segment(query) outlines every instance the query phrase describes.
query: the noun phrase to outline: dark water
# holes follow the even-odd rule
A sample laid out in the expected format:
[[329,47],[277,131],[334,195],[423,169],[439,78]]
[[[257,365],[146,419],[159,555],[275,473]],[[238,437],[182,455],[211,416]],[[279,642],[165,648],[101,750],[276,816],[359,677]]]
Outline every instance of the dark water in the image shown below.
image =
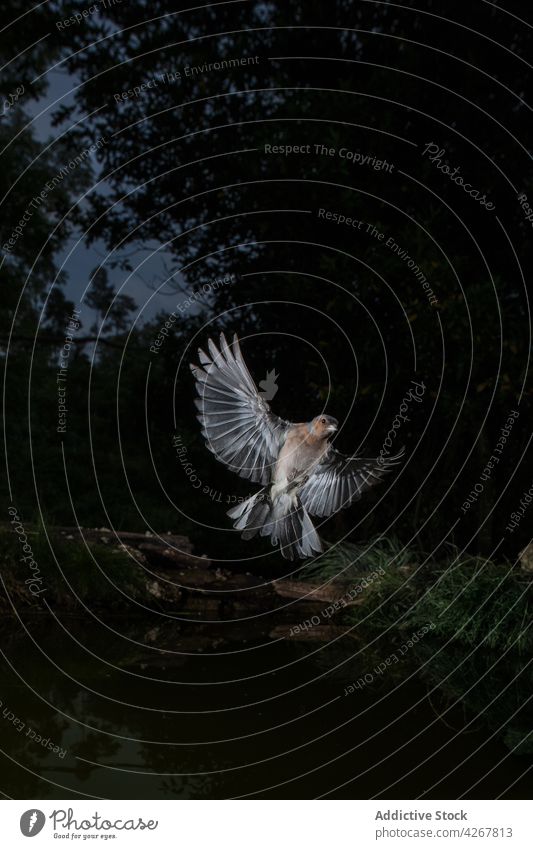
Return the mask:
[[3,623],[0,726],[2,789],[14,798],[225,798],[229,797],[312,798],[328,794],[331,798],[458,798],[529,797],[532,777],[531,714],[527,708],[532,682],[524,661],[475,656],[465,661],[465,648],[447,654],[428,644],[367,685],[345,697],[345,686],[371,671],[391,648],[381,645],[365,650],[365,643],[343,638],[332,645],[265,640],[252,642],[230,622],[210,627],[168,620],[164,626],[117,617],[101,624],[58,614],[58,619],[26,618],[25,629],[15,621]]

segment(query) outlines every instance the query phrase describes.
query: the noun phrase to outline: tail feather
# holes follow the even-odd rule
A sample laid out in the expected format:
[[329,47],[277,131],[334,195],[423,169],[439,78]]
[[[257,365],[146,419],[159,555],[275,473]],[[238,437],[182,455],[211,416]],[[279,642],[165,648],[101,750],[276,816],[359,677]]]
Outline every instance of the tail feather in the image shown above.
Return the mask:
[[279,545],[283,557],[290,560],[311,557],[322,551],[322,545],[317,532],[305,508],[297,496],[282,494],[272,501],[266,490],[262,490],[229,511],[228,515],[235,520],[234,528],[242,531],[242,539],[250,539],[258,534],[270,537],[273,545]]
[[263,530],[264,523],[267,519],[270,511],[270,506],[266,495],[256,501],[251,511],[247,516],[246,526],[242,534],[242,539],[251,539]]
[[269,508],[264,490],[262,490],[232,508],[228,512],[228,516],[237,520],[234,523],[234,528],[244,531],[243,538],[248,539],[256,535],[258,531],[262,529],[264,520],[268,514]]

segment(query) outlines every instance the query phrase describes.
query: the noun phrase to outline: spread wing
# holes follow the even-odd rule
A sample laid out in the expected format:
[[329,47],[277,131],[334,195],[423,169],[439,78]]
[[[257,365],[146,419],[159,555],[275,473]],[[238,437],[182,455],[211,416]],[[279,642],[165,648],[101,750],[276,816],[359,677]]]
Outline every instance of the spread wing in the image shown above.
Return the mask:
[[330,447],[324,458],[308,481],[301,489],[300,498],[307,511],[316,517],[326,517],[358,500],[365,491],[381,481],[384,474],[391,470],[400,460],[404,453],[404,449],[398,454],[387,459],[379,458],[373,459],[347,456]]
[[199,349],[200,366],[191,364],[199,397],[195,401],[207,446],[217,458],[241,476],[263,484],[270,483],[272,472],[287,431],[291,425],[273,414],[268,404],[259,394],[242,356],[236,334],[230,346],[224,336],[220,335],[220,351],[211,339],[207,340],[210,355]]

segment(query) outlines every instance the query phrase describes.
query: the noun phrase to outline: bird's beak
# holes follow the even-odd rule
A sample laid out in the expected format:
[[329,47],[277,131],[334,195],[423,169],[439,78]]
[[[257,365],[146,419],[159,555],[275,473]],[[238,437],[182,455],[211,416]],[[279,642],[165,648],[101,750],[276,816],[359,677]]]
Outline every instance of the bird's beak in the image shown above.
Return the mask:
[[334,424],[329,424],[327,428],[327,431],[331,433],[335,432],[338,430],[338,426]]

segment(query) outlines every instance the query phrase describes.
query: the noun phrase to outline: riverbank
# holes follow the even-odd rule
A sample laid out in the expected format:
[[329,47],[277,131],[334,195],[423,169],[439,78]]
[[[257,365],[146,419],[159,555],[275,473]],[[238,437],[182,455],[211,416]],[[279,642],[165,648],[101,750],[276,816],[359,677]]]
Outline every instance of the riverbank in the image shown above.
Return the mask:
[[291,574],[272,582],[250,572],[234,571],[195,552],[188,538],[174,534],[116,532],[105,528],[24,528],[24,540],[8,526],[0,528],[0,561],[4,592],[0,598],[0,608],[6,615],[21,606],[44,611],[49,606],[83,615],[85,610],[99,609],[140,615],[159,611],[187,616],[204,623],[262,617],[266,625],[261,631],[276,638],[326,642],[342,634],[355,639],[360,629],[380,635],[397,635],[398,640],[426,628],[436,640],[521,654],[532,653],[533,641],[529,612],[532,601],[531,553],[525,552],[516,564],[495,562],[462,555],[452,549],[439,561],[411,551],[395,540],[377,539],[361,545],[346,544],[332,547],[317,559],[294,570]]

